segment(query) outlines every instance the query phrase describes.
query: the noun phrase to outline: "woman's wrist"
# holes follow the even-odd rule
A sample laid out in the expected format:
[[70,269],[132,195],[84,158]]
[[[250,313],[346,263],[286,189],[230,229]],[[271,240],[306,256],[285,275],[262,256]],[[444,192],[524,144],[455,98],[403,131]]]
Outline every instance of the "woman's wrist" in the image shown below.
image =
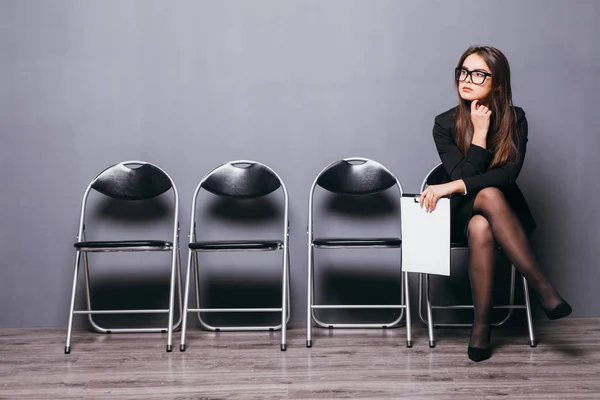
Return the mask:
[[474,133],[473,138],[471,143],[485,149],[486,148],[487,136],[487,132],[483,131],[477,131],[475,132]]
[[448,195],[457,194],[465,194],[466,192],[466,186],[463,180],[462,179],[458,179],[449,183],[449,191]]

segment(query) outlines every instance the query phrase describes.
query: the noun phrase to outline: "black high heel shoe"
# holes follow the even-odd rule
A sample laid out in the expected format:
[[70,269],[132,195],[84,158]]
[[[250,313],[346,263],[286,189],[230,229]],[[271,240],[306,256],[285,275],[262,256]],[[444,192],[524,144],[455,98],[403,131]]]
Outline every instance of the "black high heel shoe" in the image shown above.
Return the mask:
[[567,316],[572,313],[572,307],[562,298],[561,301],[557,306],[552,309],[548,310],[543,307],[542,308],[547,316],[551,320],[556,320]]
[[472,361],[477,362],[483,361],[489,359],[491,356],[491,345],[486,348],[478,348],[469,346],[468,349],[468,356]]
[[475,362],[480,362],[489,359],[491,356],[491,327],[488,331],[488,341],[489,345],[483,348],[475,347],[470,346],[470,340],[469,342],[467,355],[468,354],[469,359]]

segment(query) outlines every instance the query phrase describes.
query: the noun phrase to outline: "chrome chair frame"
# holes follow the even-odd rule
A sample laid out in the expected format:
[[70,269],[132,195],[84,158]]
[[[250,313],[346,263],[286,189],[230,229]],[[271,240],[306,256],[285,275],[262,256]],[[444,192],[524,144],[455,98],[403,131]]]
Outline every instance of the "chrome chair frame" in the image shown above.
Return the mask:
[[[406,310],[406,347],[412,347],[411,325],[408,274],[402,271],[401,245],[392,247],[367,245],[363,246],[327,246],[322,248],[338,248],[399,248],[401,280],[401,304],[395,305],[332,305],[314,304],[314,249],[322,247],[315,244],[314,233],[314,193],[320,177],[333,166],[342,161],[350,163],[357,162],[371,162],[376,164],[392,176],[399,191],[398,202],[399,208],[403,191],[401,183],[394,173],[376,161],[361,157],[351,157],[333,162],[323,169],[313,181],[309,195],[308,225],[307,229],[308,241],[308,277],[307,304],[306,347],[313,347],[312,334],[312,321],[314,320],[318,326],[331,329],[336,328],[389,328],[396,327],[402,319]],[[320,309],[401,309],[400,314],[398,318],[388,323],[330,323],[322,321],[315,313]],[[400,218],[397,223],[400,227]]]
[[[422,322],[428,327],[429,347],[433,348],[436,344],[433,330],[436,327],[472,327],[471,323],[433,323],[433,310],[438,309],[454,310],[471,309],[475,308],[472,304],[462,305],[436,305],[432,304],[431,298],[429,274],[419,274],[419,316]],[[506,316],[499,321],[492,323],[492,326],[497,327],[504,325],[511,317],[515,309],[525,309],[527,321],[530,347],[535,347],[536,343],[533,328],[531,306],[527,282],[525,278],[521,275],[525,305],[518,305],[514,303],[516,280],[516,267],[511,263],[511,273],[509,293],[509,304],[505,305],[495,305],[493,309],[508,309]],[[444,166],[440,163],[431,169],[423,181],[421,187],[421,193],[426,189],[431,176]],[[464,246],[452,245],[450,251],[459,250],[468,250],[468,247]],[[425,301],[427,317],[423,316],[423,304]]]
[[[76,246],[76,256],[72,287],[65,350],[65,354],[69,354],[71,350],[71,340],[74,314],[86,314],[93,330],[100,333],[167,333],[167,352],[171,352],[173,331],[179,327],[181,320],[182,301],[181,296],[181,273],[179,253],[179,224],[178,220],[179,210],[179,199],[177,189],[173,180],[164,170],[153,164],[142,161],[124,161],[107,168],[95,177],[89,184],[84,193],[81,208],[79,225]],[[120,167],[126,168],[131,165],[149,165],[159,170],[170,182],[171,188],[174,197],[173,226],[173,239],[172,243],[165,242],[163,246],[133,246],[78,247],[77,243],[85,242],[85,218],[88,196],[97,180],[107,171]],[[143,251],[172,251],[169,297],[169,309],[133,309],[111,310],[93,310],[92,307],[88,257],[87,252],[139,252]],[[136,328],[109,328],[100,326],[94,319],[93,315],[108,314],[159,314],[168,313],[168,327]],[[75,310],[78,277],[82,257],[83,262],[86,302],[86,310]],[[175,286],[177,286],[180,314],[179,319],[174,325],[173,321],[174,309],[174,296]]]
[[[195,312],[202,327],[210,331],[270,331],[281,330],[281,351],[287,350],[286,335],[287,324],[290,318],[290,277],[289,232],[290,228],[289,219],[289,202],[287,189],[282,179],[273,169],[262,163],[249,160],[235,160],[223,164],[215,168],[205,175],[195,189],[192,202],[190,225],[187,268],[185,287],[180,351],[186,351],[186,338],[188,313]],[[229,249],[196,249],[190,248],[196,240],[196,214],[198,196],[206,181],[214,174],[226,166],[236,166],[241,164],[259,165],[265,168],[276,177],[283,192],[284,202],[283,241],[275,247],[264,249],[245,249],[241,248]],[[198,252],[247,251],[272,251],[275,250],[283,250],[282,293],[282,307],[262,308],[211,308],[201,307],[199,285],[200,278],[198,256]],[[202,317],[202,313],[229,313],[232,312],[250,313],[255,312],[281,312],[281,323],[274,326],[214,326],[207,323]],[[196,303],[196,308],[189,308],[189,295],[192,264],[194,271]]]

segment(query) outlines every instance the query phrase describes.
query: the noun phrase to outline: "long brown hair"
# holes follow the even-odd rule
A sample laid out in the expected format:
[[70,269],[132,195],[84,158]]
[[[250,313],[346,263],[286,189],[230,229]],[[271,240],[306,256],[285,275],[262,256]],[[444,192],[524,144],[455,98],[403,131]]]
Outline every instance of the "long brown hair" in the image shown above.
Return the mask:
[[[490,123],[490,130],[487,137],[489,150],[494,154],[489,167],[494,167],[503,165],[509,161],[517,161],[518,151],[513,140],[518,134],[516,113],[512,105],[512,92],[510,82],[510,69],[508,61],[502,52],[492,46],[471,46],[463,53],[456,67],[462,68],[465,59],[472,54],[477,54],[484,60],[491,70],[492,78],[492,89],[490,95],[489,107],[492,112]],[[473,126],[470,115],[470,102],[462,99],[459,94],[459,103],[456,115],[456,138],[459,149],[466,155],[473,137]],[[455,82],[458,90],[458,81]]]

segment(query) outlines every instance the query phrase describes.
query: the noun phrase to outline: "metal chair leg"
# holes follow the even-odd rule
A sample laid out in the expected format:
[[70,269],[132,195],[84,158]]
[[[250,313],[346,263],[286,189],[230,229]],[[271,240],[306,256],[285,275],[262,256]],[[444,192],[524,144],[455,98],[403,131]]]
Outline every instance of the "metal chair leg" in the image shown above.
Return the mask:
[[67,331],[66,342],[64,352],[66,354],[70,354],[71,346],[71,340],[73,321],[74,315],[77,284],[79,268],[79,263],[81,254],[78,250],[76,254],[76,259],[74,269],[74,275],[73,280],[69,314]]
[[434,327],[431,304],[430,289],[430,282],[428,274],[424,274],[425,286],[425,293],[427,312],[428,327],[429,343],[429,348],[435,348]]
[[180,251],[178,247],[177,254],[177,262],[176,266],[177,270],[177,293],[178,297],[179,315],[178,321],[173,325],[173,331],[176,331],[180,326],[182,321],[183,301],[183,295],[182,279],[181,260]]
[[289,286],[288,288],[289,266],[289,256],[287,245],[284,249],[285,253],[283,257],[284,260],[282,282],[282,303],[281,326],[281,350],[285,351],[287,347],[286,340],[286,335],[288,312],[288,294]]
[[530,347],[536,347],[536,342],[534,334],[532,316],[530,299],[528,287],[528,284],[525,278],[522,275],[522,280],[524,297],[525,301],[527,318],[528,331],[529,335]]
[[313,244],[309,244],[308,257],[308,270],[307,293],[307,302],[306,333],[307,337],[306,342],[306,347],[312,347],[312,319],[313,291],[314,280],[313,276],[314,270],[313,268],[314,264],[314,249],[312,245]]
[[420,320],[427,326],[429,325],[429,319],[426,319],[423,314],[423,302],[425,301],[424,292],[424,278],[425,274],[421,273],[419,274],[418,285],[418,312]]
[[406,322],[406,344],[408,348],[412,348],[412,332],[410,306],[410,295],[409,288],[408,273],[404,271],[403,275],[404,293],[404,298]]
[[171,272],[170,276],[169,295],[169,307],[168,318],[167,339],[166,352],[172,352],[173,332],[174,305],[174,300],[176,287],[176,275],[178,271],[178,257],[177,253],[178,247],[174,245],[172,252]]
[[292,314],[292,306],[291,291],[290,286],[291,288],[291,282],[290,272],[291,268],[290,263],[290,251],[288,247],[288,264],[287,268],[288,268],[287,280],[286,282],[288,290],[287,291],[287,304],[288,308],[287,315],[286,324],[290,324],[290,318]]
[[[200,310],[200,287],[199,289],[200,281],[199,268],[198,257],[198,253],[193,251],[192,257],[192,261],[193,265],[192,268],[194,275],[194,288],[196,296],[196,308]],[[199,323],[203,323],[200,312],[196,313]]]
[[189,294],[191,275],[192,255],[192,251],[188,249],[188,259],[186,271],[186,276],[184,296],[184,300],[182,320],[181,333],[180,351],[186,351],[186,334],[188,311]]

